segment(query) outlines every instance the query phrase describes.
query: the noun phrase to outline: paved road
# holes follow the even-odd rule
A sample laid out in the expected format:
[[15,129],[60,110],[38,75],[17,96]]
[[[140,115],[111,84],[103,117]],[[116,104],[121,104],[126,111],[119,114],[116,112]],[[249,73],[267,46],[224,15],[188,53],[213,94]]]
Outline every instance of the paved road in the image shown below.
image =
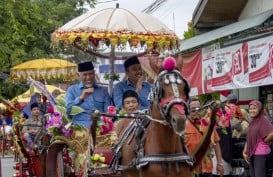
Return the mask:
[[8,155],[3,158],[1,156],[1,168],[2,176],[0,177],[11,177],[15,174],[15,170],[13,169],[13,165],[14,166],[16,162],[14,160],[14,156],[12,155]]

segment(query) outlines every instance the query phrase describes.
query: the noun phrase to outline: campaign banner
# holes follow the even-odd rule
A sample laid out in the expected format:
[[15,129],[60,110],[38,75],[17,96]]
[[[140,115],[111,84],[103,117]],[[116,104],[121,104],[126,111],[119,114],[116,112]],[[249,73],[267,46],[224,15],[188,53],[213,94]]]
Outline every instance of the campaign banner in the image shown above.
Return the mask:
[[212,90],[224,90],[227,88],[234,89],[233,79],[235,75],[240,75],[242,71],[242,61],[241,51],[242,45],[241,44],[219,49],[215,50],[215,57],[213,61],[213,65],[212,86]]
[[213,49],[213,47],[208,47],[202,48],[202,81],[202,92],[205,93],[222,90],[229,90],[241,88],[245,88],[257,86],[268,85],[273,83],[273,41],[273,36],[268,36],[270,37],[266,37],[242,43],[219,49]]
[[272,45],[273,45],[272,41],[273,37],[271,36],[251,41],[248,42],[248,57],[249,65],[248,63],[249,75],[249,85],[252,86],[256,86],[272,84],[273,83],[272,74]]
[[211,46],[204,47],[202,50],[202,82],[203,80],[202,88],[202,92],[205,93],[209,93],[213,91],[212,88],[213,69],[213,64],[215,57],[215,51],[216,45],[209,45]]

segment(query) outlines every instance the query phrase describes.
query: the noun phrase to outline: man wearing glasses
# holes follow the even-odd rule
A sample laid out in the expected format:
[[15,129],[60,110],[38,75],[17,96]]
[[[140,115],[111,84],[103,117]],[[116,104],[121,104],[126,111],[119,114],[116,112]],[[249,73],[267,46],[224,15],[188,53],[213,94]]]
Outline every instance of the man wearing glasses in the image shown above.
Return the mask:
[[[188,149],[190,154],[194,153],[196,149],[202,141],[203,137],[208,129],[208,125],[201,123],[201,117],[200,112],[201,108],[201,104],[198,98],[192,98],[190,104],[190,113],[188,117],[189,118],[186,125],[185,138],[186,145]],[[212,172],[213,168],[212,157],[215,153],[218,163],[219,162],[217,165],[217,170],[218,174],[223,175],[223,168],[221,162],[222,159],[220,146],[219,143],[220,139],[219,136],[215,130],[212,135],[211,142],[212,140],[211,144],[206,153],[197,167],[196,166],[195,172],[195,176],[204,177],[212,177]],[[211,152],[214,151],[216,152]]]

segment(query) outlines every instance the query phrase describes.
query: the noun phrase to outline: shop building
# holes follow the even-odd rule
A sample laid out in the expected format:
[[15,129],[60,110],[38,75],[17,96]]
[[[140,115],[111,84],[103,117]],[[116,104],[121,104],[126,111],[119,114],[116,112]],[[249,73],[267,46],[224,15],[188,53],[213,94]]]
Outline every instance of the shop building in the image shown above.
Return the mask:
[[224,90],[231,90],[238,95],[242,106],[248,104],[250,100],[259,99],[269,106],[272,110],[273,80],[273,2],[269,0],[200,0],[193,14],[192,21],[195,33],[197,34],[195,37],[182,41],[180,48],[182,58],[184,62],[182,73],[191,85],[192,89],[191,95],[196,95]]

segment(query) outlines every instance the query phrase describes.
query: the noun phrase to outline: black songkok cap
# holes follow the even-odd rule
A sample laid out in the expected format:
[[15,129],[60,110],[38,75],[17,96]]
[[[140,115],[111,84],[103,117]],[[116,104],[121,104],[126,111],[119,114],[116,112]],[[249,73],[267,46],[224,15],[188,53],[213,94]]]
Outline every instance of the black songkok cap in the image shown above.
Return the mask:
[[80,72],[89,71],[94,69],[93,63],[90,61],[86,62],[80,63],[78,65],[78,72]]
[[124,67],[126,71],[128,67],[135,64],[140,64],[140,63],[137,57],[135,56],[132,57],[128,59],[124,62]]
[[31,104],[31,111],[34,107],[35,108],[39,107],[38,103],[35,102]]

